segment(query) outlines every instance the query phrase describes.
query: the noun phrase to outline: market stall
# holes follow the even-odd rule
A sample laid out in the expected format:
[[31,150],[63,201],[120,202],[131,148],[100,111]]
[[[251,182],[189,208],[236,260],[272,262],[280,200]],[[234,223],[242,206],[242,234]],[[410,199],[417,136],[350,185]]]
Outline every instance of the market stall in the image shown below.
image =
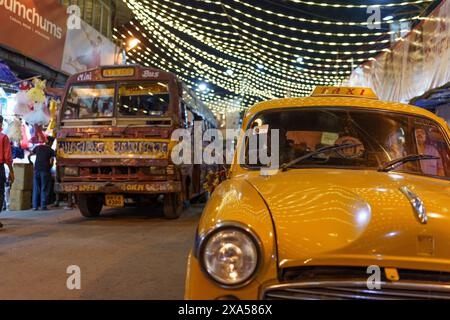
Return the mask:
[[10,138],[15,171],[16,181],[12,186],[7,186],[6,193],[6,202],[5,206],[14,211],[27,209],[31,208],[31,197],[33,185],[33,165],[28,163],[28,155],[35,146],[45,143],[48,136],[53,136],[56,125],[56,113],[60,102],[61,90],[54,88],[47,88],[46,81],[37,77],[21,80],[15,76],[6,63],[0,61],[0,113],[4,119],[2,131]]

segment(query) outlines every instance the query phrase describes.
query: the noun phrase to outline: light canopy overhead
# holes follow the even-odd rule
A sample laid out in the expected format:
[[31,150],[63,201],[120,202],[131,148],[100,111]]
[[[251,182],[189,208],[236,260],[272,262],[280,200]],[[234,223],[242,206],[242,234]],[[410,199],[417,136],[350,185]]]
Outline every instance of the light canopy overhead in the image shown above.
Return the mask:
[[[159,68],[176,73],[180,79],[187,83],[217,113],[242,110],[261,100],[291,96],[303,96],[309,94],[316,85],[337,85],[348,77],[353,68],[390,47],[393,38],[398,39],[404,26],[410,27],[419,22],[426,14],[428,9],[439,1],[423,0],[398,1],[394,0],[351,1],[263,0],[122,0],[134,13],[134,20],[115,31],[114,38],[124,42],[131,38],[140,39],[139,44],[127,53],[131,62]],[[369,6],[380,11],[381,19],[374,24],[368,19],[372,11],[368,11]]]

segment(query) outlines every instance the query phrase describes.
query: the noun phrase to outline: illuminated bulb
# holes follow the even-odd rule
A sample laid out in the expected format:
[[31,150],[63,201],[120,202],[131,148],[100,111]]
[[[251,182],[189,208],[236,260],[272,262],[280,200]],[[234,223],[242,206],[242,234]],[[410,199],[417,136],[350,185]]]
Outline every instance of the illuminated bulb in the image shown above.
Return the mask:
[[127,51],[129,51],[135,48],[140,42],[140,40],[136,38],[134,38],[130,40],[129,39]]
[[228,76],[232,76],[234,74],[233,70],[229,69],[228,68],[225,72]]
[[204,92],[208,90],[208,86],[204,83],[200,83],[198,86],[199,91],[200,91]]

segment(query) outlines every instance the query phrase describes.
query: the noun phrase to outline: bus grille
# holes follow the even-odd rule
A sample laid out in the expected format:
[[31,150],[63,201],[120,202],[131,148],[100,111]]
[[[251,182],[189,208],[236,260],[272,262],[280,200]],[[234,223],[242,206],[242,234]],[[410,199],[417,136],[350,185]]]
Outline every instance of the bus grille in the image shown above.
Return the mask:
[[79,181],[80,179],[84,181],[143,181],[160,180],[166,180],[173,175],[173,171],[169,171],[166,166],[131,167],[121,166],[104,166],[100,167],[80,167],[79,176],[63,176],[64,181]]

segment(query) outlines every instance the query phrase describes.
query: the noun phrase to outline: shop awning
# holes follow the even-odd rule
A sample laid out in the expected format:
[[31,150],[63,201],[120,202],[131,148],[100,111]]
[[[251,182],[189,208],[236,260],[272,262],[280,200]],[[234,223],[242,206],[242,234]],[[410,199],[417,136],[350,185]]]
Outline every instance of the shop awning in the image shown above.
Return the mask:
[[9,67],[4,61],[0,60],[0,84],[1,82],[6,83],[13,83],[19,81],[19,80],[10,69]]

